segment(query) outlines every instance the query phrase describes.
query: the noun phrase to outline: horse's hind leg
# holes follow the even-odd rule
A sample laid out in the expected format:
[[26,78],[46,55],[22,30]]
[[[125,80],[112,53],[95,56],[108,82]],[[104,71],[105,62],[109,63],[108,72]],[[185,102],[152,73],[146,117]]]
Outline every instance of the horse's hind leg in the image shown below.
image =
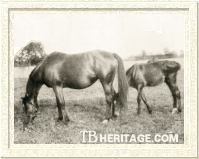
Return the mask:
[[177,74],[175,73],[170,75],[165,79],[165,81],[169,88],[172,94],[173,98],[173,109],[172,113],[175,113],[177,109],[178,112],[181,112],[181,98],[179,89],[176,83],[176,76]]
[[141,93],[141,97],[146,106],[149,113],[150,115],[152,112],[152,111],[151,107],[148,103],[144,93],[142,88]]
[[113,103],[113,94],[112,89],[113,91],[112,87],[112,83],[108,83],[102,82],[102,84],[105,94],[107,104],[106,107],[105,120],[103,121],[104,123],[108,121],[112,116],[113,110],[111,109],[111,105],[113,109],[114,106],[112,105]]
[[65,102],[63,94],[63,88],[60,86],[55,86],[53,89],[55,93],[56,97],[57,105],[58,109],[58,113],[59,117],[58,115],[58,120],[63,120],[62,107],[63,109],[65,114],[64,121],[67,123],[69,120],[68,114],[67,114],[65,106]]
[[114,100],[116,99],[114,99],[117,95],[117,94],[114,89],[112,86],[112,117],[115,118],[120,114],[116,114],[115,109],[115,105]]
[[141,106],[140,108],[141,104],[141,100],[142,94],[143,85],[139,84],[137,87],[138,94],[137,99],[138,106],[137,111],[138,116],[139,115],[141,111]]
[[144,93],[143,92],[144,85],[143,84],[139,84],[137,87],[138,94],[137,99],[138,106],[137,113],[138,114],[140,114],[141,110],[141,101],[142,99],[145,104],[149,113],[151,114],[152,112],[150,105],[148,104]]

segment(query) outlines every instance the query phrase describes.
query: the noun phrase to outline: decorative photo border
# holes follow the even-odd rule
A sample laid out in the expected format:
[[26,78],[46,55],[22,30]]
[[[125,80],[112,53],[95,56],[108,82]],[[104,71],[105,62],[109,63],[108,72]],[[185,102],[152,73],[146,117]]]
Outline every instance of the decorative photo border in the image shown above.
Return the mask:
[[[96,2],[86,1],[75,1],[71,2],[59,1],[21,1],[19,2],[11,1],[1,3],[1,40],[2,44],[1,61],[1,115],[2,149],[2,157],[137,157],[159,157],[164,158],[173,157],[171,158],[180,157],[197,157],[198,143],[198,125],[197,90],[198,86],[197,81],[197,3],[191,2],[155,2],[121,1],[100,1]],[[184,144],[146,144],[142,145],[138,144],[62,144],[41,144],[37,145],[29,144],[14,144],[14,75],[14,56],[12,53],[12,41],[10,36],[11,32],[10,27],[10,15],[12,11],[19,10],[32,10],[30,11],[39,10],[41,11],[46,10],[67,10],[67,9],[71,10],[80,9],[90,9],[94,10],[105,9],[126,10],[130,11],[135,10],[140,12],[145,11],[161,10],[170,11],[175,10],[179,11],[183,10],[187,12],[186,49],[185,47],[184,64],[185,69],[184,76]]]

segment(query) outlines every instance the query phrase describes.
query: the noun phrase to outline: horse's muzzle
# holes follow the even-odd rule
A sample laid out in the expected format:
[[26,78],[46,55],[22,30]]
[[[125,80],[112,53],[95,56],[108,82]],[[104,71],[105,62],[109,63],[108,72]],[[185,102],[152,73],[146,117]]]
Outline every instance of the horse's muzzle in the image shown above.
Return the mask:
[[36,116],[37,116],[35,112],[34,114],[27,114],[29,115],[26,114],[24,118],[23,124],[25,127],[30,123],[32,123]]

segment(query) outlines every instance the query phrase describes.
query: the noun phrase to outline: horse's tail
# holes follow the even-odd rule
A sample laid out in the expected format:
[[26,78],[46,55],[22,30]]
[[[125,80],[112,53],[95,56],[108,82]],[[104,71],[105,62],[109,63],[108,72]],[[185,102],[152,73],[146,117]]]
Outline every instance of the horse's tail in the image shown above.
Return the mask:
[[127,107],[127,102],[128,88],[128,84],[125,71],[123,62],[121,58],[116,54],[113,54],[113,55],[116,59],[118,62],[118,89],[119,99],[121,103],[121,107],[125,108],[126,110],[128,106]]
[[172,72],[178,72],[176,71],[180,70],[181,66],[178,62],[174,61],[164,61],[163,68],[165,71]]

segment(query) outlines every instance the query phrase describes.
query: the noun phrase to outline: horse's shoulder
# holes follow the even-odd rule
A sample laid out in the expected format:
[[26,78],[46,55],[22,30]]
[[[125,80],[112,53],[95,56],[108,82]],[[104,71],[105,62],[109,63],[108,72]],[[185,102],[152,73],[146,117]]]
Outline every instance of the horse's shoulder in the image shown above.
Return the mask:
[[32,78],[39,78],[40,72],[41,72],[40,69],[43,63],[43,61],[42,61],[38,64],[37,64],[30,74],[29,77]]

